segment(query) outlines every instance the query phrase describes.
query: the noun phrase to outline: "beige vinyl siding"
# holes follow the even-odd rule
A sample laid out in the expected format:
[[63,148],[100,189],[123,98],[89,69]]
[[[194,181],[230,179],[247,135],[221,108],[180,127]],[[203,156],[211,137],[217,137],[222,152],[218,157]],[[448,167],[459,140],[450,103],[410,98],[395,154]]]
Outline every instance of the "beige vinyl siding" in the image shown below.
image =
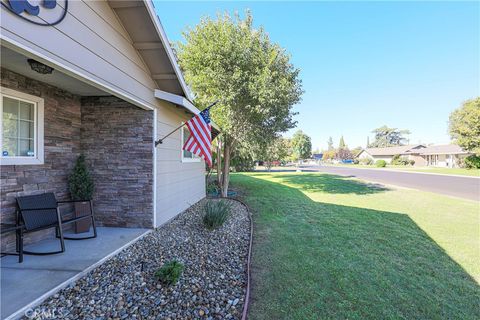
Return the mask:
[[[50,27],[41,27],[20,19],[6,10],[1,10],[1,32],[4,44],[18,50],[15,44],[28,48],[27,50],[41,55],[72,70],[61,70],[77,78],[79,74],[96,82],[111,88],[135,100],[137,105],[147,106],[151,108],[159,105],[153,94],[156,85],[139,54],[134,47],[128,35],[107,3],[103,1],[69,1],[69,9],[65,18],[60,24]],[[77,74],[71,74],[73,70]]]
[[[156,154],[156,227],[172,219],[178,214],[201,199],[205,197],[205,165],[204,161],[194,162],[182,162],[181,153],[181,130],[178,130],[157,147]],[[168,133],[190,118],[184,111],[166,108],[158,111],[157,118],[157,139],[161,138]]]

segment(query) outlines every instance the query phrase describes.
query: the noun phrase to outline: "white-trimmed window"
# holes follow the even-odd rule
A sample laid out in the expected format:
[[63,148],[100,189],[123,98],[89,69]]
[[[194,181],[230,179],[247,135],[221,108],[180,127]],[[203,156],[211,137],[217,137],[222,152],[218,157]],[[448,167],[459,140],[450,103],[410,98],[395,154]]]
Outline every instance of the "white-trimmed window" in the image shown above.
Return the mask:
[[183,150],[183,146],[185,142],[186,142],[190,135],[190,133],[189,129],[185,126],[183,126],[181,130],[181,137],[182,135],[181,144],[182,158],[182,162],[198,162],[202,159],[196,155],[189,151],[185,150]]
[[2,165],[21,165],[44,164],[44,99],[7,88],[0,87],[0,111],[1,115],[0,124],[0,148],[1,152],[0,157]]

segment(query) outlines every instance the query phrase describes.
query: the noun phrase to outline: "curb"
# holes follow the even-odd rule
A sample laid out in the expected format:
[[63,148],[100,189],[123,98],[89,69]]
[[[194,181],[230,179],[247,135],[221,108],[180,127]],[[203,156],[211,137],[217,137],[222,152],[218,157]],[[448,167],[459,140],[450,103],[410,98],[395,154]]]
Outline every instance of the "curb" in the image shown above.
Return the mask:
[[[251,212],[249,206],[241,200],[236,198],[222,198],[225,199],[236,201],[240,203],[247,209],[248,215],[250,222],[250,235],[248,252],[247,257],[247,284],[243,309],[242,314],[242,320],[248,320],[248,312],[250,299],[251,281],[251,258],[253,239],[253,220]],[[223,199],[220,197],[206,197],[212,199]]]
[[[363,168],[357,167],[337,166],[323,166],[325,167],[346,168],[352,169],[367,170],[385,171],[392,172],[408,173],[413,174],[417,174],[432,175],[441,176],[452,177],[467,178],[480,179],[480,176],[475,176],[461,175],[455,174],[441,173],[425,172],[415,171],[401,170],[385,168]],[[307,169],[309,168],[304,168]]]
[[248,214],[250,222],[250,236],[248,253],[247,260],[247,286],[246,290],[245,301],[242,314],[242,320],[247,320],[248,318],[248,312],[250,299],[251,281],[251,258],[253,239],[253,220],[251,212],[249,206],[247,205],[242,201],[238,199],[233,199],[243,205],[244,205],[248,212]]

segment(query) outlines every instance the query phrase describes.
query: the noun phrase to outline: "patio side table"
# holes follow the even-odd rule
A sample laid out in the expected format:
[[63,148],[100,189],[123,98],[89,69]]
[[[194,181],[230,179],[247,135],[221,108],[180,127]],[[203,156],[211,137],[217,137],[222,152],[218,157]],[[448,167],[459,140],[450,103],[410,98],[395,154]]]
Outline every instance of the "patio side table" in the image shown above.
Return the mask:
[[14,252],[0,252],[1,255],[18,255],[19,257],[19,263],[23,263],[23,232],[24,226],[22,225],[11,224],[1,223],[0,226],[0,234],[2,234],[10,232],[15,232],[16,234],[16,248],[17,252],[13,253]]

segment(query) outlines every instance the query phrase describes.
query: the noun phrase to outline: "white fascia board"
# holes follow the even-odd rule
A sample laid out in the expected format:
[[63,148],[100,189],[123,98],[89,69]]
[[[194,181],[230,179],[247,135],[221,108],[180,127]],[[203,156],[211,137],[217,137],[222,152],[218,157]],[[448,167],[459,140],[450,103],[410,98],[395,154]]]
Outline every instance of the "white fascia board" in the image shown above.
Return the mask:
[[156,89],[154,93],[155,97],[172,103],[178,105],[179,105],[185,108],[191,112],[196,115],[200,112],[193,104],[184,97],[179,95],[174,94],[164,91],[157,89]]
[[152,0],[144,0],[145,6],[155,27],[163,45],[166,51],[168,57],[182,88],[186,98],[191,101],[193,100],[189,89],[183,77],[183,75],[177,63],[175,56],[168,40],[168,38],[160,21],[155,10]]

